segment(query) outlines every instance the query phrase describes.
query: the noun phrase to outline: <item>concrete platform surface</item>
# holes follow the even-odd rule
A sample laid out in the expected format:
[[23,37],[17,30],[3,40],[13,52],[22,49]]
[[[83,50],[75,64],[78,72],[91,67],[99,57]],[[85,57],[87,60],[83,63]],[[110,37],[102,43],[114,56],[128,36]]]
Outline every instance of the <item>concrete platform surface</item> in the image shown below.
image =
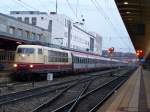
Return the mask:
[[125,82],[125,84],[114,93],[103,105],[97,112],[150,112],[150,71],[144,70],[143,71],[142,67],[139,67],[133,74],[129,79],[129,80]]

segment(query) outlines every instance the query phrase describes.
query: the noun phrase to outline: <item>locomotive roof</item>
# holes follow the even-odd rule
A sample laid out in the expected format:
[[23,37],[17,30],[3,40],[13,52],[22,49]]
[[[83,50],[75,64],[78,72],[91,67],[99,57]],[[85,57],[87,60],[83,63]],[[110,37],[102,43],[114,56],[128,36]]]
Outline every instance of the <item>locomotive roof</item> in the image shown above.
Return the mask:
[[63,50],[61,49],[48,47],[39,45],[19,45],[18,47],[30,48],[28,47],[32,48],[30,47],[35,48],[45,48],[51,50],[63,52],[69,52],[67,53],[71,52],[67,50]]

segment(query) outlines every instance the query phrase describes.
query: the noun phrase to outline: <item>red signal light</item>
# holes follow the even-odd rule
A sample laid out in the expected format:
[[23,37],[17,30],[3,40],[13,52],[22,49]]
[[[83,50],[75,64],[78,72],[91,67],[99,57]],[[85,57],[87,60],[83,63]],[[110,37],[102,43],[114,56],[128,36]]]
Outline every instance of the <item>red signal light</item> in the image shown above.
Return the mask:
[[112,54],[114,51],[114,47],[112,47],[108,49],[108,53]]
[[143,50],[138,50],[137,49],[136,54],[139,58],[141,58],[145,55],[144,54]]

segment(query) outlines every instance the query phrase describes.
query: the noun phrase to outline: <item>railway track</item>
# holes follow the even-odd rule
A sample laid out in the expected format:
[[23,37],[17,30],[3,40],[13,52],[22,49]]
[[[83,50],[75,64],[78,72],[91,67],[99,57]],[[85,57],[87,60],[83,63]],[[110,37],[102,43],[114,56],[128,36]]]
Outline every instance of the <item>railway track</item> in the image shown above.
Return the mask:
[[2,105],[11,103],[16,101],[25,99],[26,98],[37,96],[42,94],[42,95],[49,92],[54,91],[68,87],[70,84],[83,80],[87,80],[92,77],[88,77],[81,79],[79,81],[79,79],[68,81],[67,81],[60,83],[55,84],[46,86],[33,89],[31,89],[19,92],[9,94],[0,96],[0,106]]
[[[128,73],[129,74],[132,74],[130,73],[134,71],[132,70],[125,73],[124,74],[124,75],[117,77],[113,77],[110,79],[105,81],[95,88],[90,89],[93,82],[92,80],[88,81],[84,87],[83,85],[83,90],[82,88],[78,95],[71,100],[67,102],[63,102],[64,104],[60,106],[60,103],[62,103],[62,98],[60,101],[59,98],[60,96],[61,98],[66,95],[63,94],[67,94],[68,95],[67,93],[66,91],[61,92],[61,94],[56,95],[54,99],[53,98],[48,101],[32,111],[33,112],[95,112],[101,103],[107,99],[112,93],[126,81],[129,77]],[[54,110],[54,107],[58,107],[56,108]],[[68,87],[67,89],[69,89]],[[69,97],[71,96],[67,96]]]
[[[0,110],[2,107],[6,107],[3,110],[6,112],[13,112],[11,109],[8,110],[10,111],[7,111],[7,107],[16,105],[17,106],[18,106],[18,102],[23,102],[27,99],[29,99],[28,101],[31,99],[35,98],[37,101],[38,97],[42,97],[44,96],[46,99],[44,102],[37,106],[32,108],[33,109],[28,109],[31,111],[36,112],[40,110],[40,112],[44,109],[49,107],[49,103],[51,105],[53,101],[53,106],[54,104],[56,108],[50,109],[51,111],[56,110],[61,107],[67,102],[67,103],[75,100],[77,102],[72,105],[78,105],[78,103],[83,96],[87,93],[93,90],[96,85],[98,84],[102,85],[102,83],[107,82],[117,77],[119,77],[115,75],[110,77],[109,76],[110,71],[103,71],[103,72],[96,74],[87,75],[87,76],[80,79],[77,79],[66,81],[56,83],[45,86],[23,91],[0,96]],[[58,99],[59,102],[59,99],[62,99],[62,105],[59,105],[59,106],[55,104]],[[48,98],[47,96],[47,99],[45,96],[49,94],[51,93],[50,97]],[[14,112],[20,112],[19,110],[17,111],[15,110]],[[73,97],[69,95],[72,94],[73,96]],[[28,111],[29,110],[25,110],[24,112]],[[64,98],[61,97],[64,96]],[[68,97],[68,99],[65,98]],[[47,100],[48,99],[50,99],[51,100]],[[73,109],[75,108],[73,107],[72,107]],[[94,82],[96,83],[93,83]]]
[[[84,77],[79,79],[71,79],[73,80],[59,82],[45,86],[31,89],[18,92],[10,93],[11,94],[1,95],[0,98],[0,106],[4,104],[6,104],[19,100],[31,97],[44,93],[49,92],[49,90],[52,91],[56,90],[69,86],[69,84],[73,84],[72,83],[84,80],[89,80],[87,79],[94,78],[90,75],[88,75]],[[14,85],[25,84],[29,84],[31,83],[18,82],[16,83],[7,83],[5,86],[5,84],[1,87],[6,87],[10,84],[16,86]],[[111,71],[102,71],[104,72],[93,74],[96,76],[98,76],[99,73],[100,76],[108,73]]]

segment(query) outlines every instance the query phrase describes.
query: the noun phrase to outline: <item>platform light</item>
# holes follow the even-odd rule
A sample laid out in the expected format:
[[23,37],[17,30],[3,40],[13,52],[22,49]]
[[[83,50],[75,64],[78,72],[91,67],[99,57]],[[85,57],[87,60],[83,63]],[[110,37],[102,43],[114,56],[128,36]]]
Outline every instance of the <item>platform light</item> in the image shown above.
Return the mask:
[[123,4],[128,5],[129,4],[126,0]]
[[129,14],[132,13],[128,11],[125,13]]

